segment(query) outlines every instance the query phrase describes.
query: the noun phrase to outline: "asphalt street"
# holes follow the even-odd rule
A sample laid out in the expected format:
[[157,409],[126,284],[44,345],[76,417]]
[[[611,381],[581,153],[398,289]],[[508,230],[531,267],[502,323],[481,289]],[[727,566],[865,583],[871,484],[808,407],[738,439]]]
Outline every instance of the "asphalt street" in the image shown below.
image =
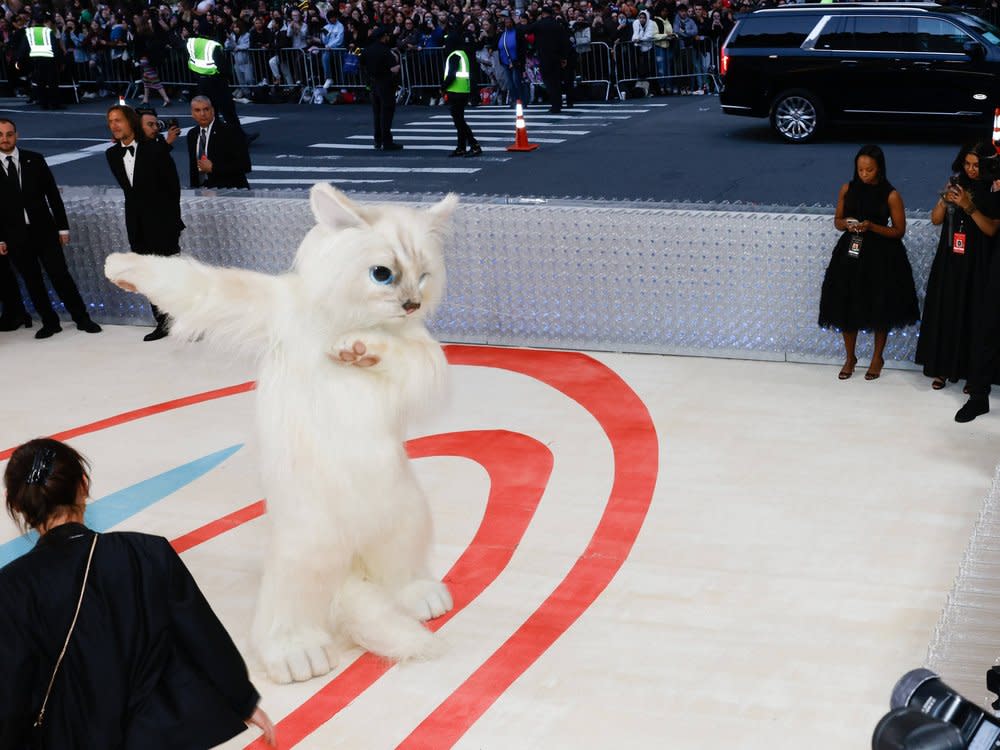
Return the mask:
[[[695,96],[643,99],[611,103],[585,102],[555,118],[542,106],[527,109],[528,138],[541,146],[531,153],[509,153],[504,148],[514,140],[514,111],[494,105],[469,110],[468,119],[486,152],[477,159],[446,158],[456,141],[447,108],[417,105],[398,107],[394,129],[404,151],[384,154],[371,149],[371,117],[368,105],[238,105],[247,130],[261,133],[251,150],[254,168],[249,180],[256,189],[305,189],[316,181],[328,181],[348,191],[399,193],[440,193],[453,190],[462,194],[516,198],[581,198],[590,200],[691,202],[701,204],[733,203],[754,206],[831,206],[842,183],[850,177],[853,154],[862,143],[878,143],[886,150],[888,175],[911,209],[930,208],[946,178],[959,143],[990,134],[986,132],[876,126],[829,131],[815,144],[790,145],[780,142],[763,120],[722,115],[716,96]],[[61,185],[114,185],[102,153],[110,141],[103,115],[111,101],[87,102],[60,113],[44,112],[15,99],[0,100],[0,115],[16,120],[21,146],[46,154]],[[161,118],[177,117],[184,128],[192,123],[187,104],[179,102],[161,112]],[[174,152],[183,186],[189,178],[184,141]]]

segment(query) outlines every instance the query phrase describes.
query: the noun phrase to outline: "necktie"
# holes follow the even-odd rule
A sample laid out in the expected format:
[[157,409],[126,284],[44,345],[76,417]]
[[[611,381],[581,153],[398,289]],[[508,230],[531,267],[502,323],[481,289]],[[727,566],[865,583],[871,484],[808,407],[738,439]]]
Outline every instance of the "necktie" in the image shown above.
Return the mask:
[[129,154],[129,155],[134,156],[135,144],[125,147],[126,152],[127,150]]
[[199,137],[197,147],[197,158],[200,159],[206,154],[207,142],[207,130],[202,127]]
[[6,158],[7,178],[16,190],[20,190],[20,183],[17,169],[12,156],[8,155]]

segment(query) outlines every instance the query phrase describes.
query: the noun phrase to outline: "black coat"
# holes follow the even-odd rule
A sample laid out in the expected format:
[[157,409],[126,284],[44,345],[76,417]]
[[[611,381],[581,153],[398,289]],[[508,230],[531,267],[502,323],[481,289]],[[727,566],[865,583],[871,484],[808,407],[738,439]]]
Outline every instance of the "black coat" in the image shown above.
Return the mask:
[[524,28],[524,33],[534,33],[534,46],[541,64],[549,64],[569,59],[572,47],[569,37],[569,31],[567,27],[552,17],[544,17]]
[[[40,153],[19,149],[21,184],[20,191],[14,190],[6,179],[0,179],[0,240],[15,249],[26,245],[52,241],[60,230],[68,230],[69,226],[65,208],[53,175]],[[25,223],[25,210],[30,222],[30,238],[28,227]],[[2,169],[6,168],[5,156],[4,163]]]
[[371,86],[381,90],[394,87],[397,74],[390,70],[399,64],[399,60],[387,46],[378,41],[374,41],[362,50],[361,61],[368,75]]
[[[206,157],[213,163],[213,171],[207,175],[207,179],[204,186],[210,188],[250,188],[246,175],[251,171],[249,152],[245,138],[239,131],[216,118],[211,128]],[[197,170],[196,161],[197,143],[201,129],[196,125],[187,133],[187,141],[190,182],[191,187],[198,187],[202,173]]]
[[[190,573],[165,539],[143,534],[118,532],[99,535],[78,621],[50,697],[45,720],[46,746],[66,750],[204,750],[240,734],[259,700],[238,650],[202,595]],[[30,552],[0,569],[0,734],[0,750],[22,749],[24,732],[35,719],[75,610],[93,532],[79,524],[66,524],[50,530]]]
[[130,248],[136,252],[172,252],[177,250],[181,231],[185,228],[180,211],[180,185],[177,170],[166,144],[156,141],[142,140],[137,145],[132,185],[128,181],[124,164],[125,148],[117,144],[106,151],[107,162],[125,197],[125,221]]

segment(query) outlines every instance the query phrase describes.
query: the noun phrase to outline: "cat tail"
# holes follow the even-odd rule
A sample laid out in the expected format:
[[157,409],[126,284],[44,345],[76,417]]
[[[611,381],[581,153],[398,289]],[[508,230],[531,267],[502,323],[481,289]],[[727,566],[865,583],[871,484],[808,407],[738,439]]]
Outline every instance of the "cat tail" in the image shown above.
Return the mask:
[[281,278],[244,270],[212,267],[188,257],[143,255],[132,253],[112,253],[105,261],[105,274],[113,283],[130,285],[170,316],[171,333],[182,339],[191,339],[207,336],[228,350],[258,353],[268,345],[271,321],[275,318],[281,295]]
[[444,649],[442,641],[416,619],[402,610],[380,587],[353,575],[345,584],[337,601],[338,610],[336,616],[339,628],[363,649],[393,661],[426,660],[439,656]]

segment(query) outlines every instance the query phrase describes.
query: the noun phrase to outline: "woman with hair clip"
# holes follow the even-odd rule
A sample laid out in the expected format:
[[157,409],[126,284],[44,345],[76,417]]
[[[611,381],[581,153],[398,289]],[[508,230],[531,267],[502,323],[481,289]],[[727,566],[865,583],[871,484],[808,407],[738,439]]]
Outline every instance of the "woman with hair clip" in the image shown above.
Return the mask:
[[841,187],[838,197],[834,226],[843,233],[835,247],[823,281],[818,324],[822,327],[835,327],[842,332],[846,358],[837,378],[845,380],[852,376],[857,363],[856,344],[859,330],[872,330],[874,334],[874,352],[864,380],[879,379],[884,363],[883,353],[889,330],[915,324],[920,316],[911,267],[902,240],[906,227],[903,200],[887,178],[884,154],[877,145],[862,146],[855,157],[852,180]]
[[87,461],[70,446],[52,439],[35,439],[15,449],[4,472],[7,510],[22,529],[31,528],[41,536],[33,549],[0,570],[0,748],[48,747],[63,750],[203,750],[227,741],[252,724],[261,729],[268,744],[275,745],[274,727],[258,705],[259,695],[250,682],[244,661],[181,560],[164,538],[137,533],[117,532],[99,535],[82,524],[90,483]]
[[1000,225],[1000,202],[990,189],[997,159],[996,152],[991,143],[983,141],[962,147],[951,166],[952,175],[931,213],[932,224],[941,226],[940,239],[929,275],[915,361],[923,366],[924,374],[932,378],[931,387],[936,390],[943,389],[949,380],[955,382],[968,376],[974,317],[983,302],[992,254],[992,240]]

